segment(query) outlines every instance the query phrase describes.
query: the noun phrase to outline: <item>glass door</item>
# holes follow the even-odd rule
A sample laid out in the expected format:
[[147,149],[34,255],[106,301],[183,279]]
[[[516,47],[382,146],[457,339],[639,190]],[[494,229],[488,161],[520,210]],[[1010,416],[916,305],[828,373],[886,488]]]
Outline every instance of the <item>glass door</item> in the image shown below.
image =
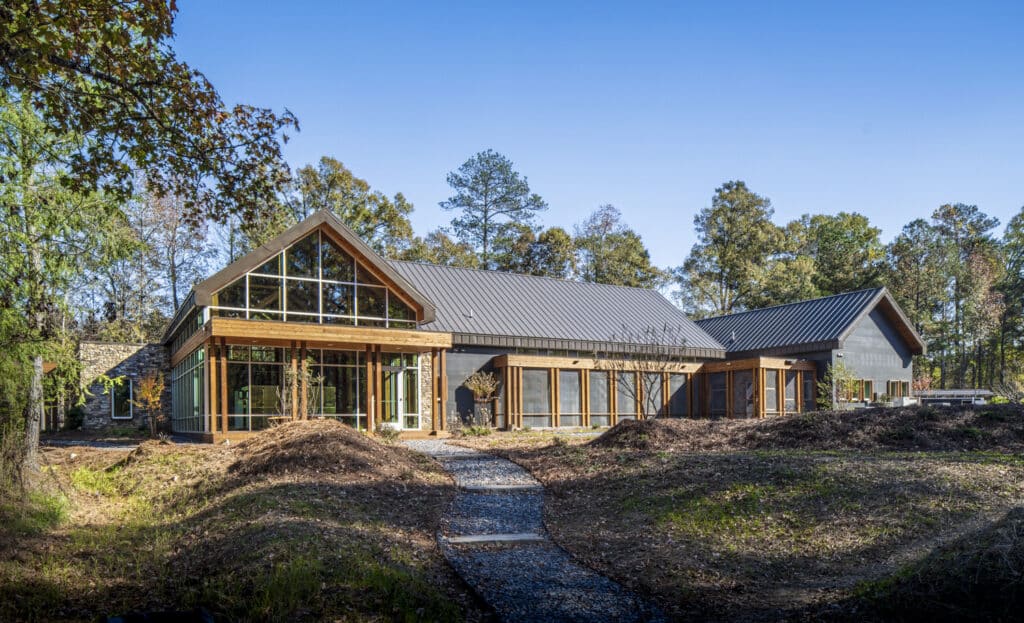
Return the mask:
[[388,426],[395,429],[403,429],[402,416],[404,408],[403,368],[396,366],[383,366],[382,371],[382,385],[381,416],[380,421],[382,426]]

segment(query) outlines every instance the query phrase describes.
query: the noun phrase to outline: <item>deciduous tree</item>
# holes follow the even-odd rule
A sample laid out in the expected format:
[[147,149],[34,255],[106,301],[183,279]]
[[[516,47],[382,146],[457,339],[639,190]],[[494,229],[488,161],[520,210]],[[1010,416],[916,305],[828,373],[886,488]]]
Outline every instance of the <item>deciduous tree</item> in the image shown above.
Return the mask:
[[652,265],[649,254],[638,234],[623,223],[621,212],[612,205],[602,205],[582,223],[575,228],[574,242],[578,252],[577,273],[582,281],[615,285],[649,288],[661,285],[667,277],[665,272]]

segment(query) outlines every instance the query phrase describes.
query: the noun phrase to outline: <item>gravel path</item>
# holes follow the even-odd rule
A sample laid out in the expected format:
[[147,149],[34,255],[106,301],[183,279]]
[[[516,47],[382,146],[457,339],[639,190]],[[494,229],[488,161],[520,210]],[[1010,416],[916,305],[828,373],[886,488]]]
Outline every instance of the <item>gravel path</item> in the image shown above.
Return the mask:
[[[412,440],[405,442],[409,448],[434,456],[453,477],[460,489],[444,520],[438,540],[444,554],[451,565],[505,621],[533,623],[563,621],[594,623],[608,621],[633,623],[664,621],[664,616],[653,604],[611,580],[577,563],[563,550],[551,542],[543,525],[543,491],[539,483],[521,467],[507,460],[474,450],[448,444],[442,440]],[[480,537],[481,543],[467,544],[450,542],[451,537]],[[488,536],[498,540],[505,538],[522,538],[523,542],[487,542]]]

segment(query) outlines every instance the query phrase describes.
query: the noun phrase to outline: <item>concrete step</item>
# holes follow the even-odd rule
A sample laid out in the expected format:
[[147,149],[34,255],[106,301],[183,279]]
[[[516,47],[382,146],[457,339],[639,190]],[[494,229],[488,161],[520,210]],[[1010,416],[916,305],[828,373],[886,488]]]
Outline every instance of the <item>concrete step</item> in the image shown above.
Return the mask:
[[501,543],[525,543],[544,542],[547,540],[544,535],[536,533],[510,533],[508,534],[462,535],[443,537],[451,544],[478,544]]
[[543,487],[538,484],[516,484],[512,485],[467,485],[459,486],[462,491],[473,493],[500,493],[523,492],[543,492]]

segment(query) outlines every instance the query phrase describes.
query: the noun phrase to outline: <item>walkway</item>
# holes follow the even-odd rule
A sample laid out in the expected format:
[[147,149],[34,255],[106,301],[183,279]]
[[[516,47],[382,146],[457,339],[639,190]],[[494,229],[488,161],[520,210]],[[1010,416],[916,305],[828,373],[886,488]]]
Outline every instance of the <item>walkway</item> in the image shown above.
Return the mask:
[[456,481],[459,491],[443,523],[438,539],[441,549],[451,565],[505,621],[532,622],[570,621],[579,622],[644,622],[663,621],[664,617],[653,604],[611,580],[574,562],[566,552],[550,541],[542,522],[543,490],[539,482],[521,467],[505,459],[438,440],[410,440],[405,442],[408,447],[435,457]]

